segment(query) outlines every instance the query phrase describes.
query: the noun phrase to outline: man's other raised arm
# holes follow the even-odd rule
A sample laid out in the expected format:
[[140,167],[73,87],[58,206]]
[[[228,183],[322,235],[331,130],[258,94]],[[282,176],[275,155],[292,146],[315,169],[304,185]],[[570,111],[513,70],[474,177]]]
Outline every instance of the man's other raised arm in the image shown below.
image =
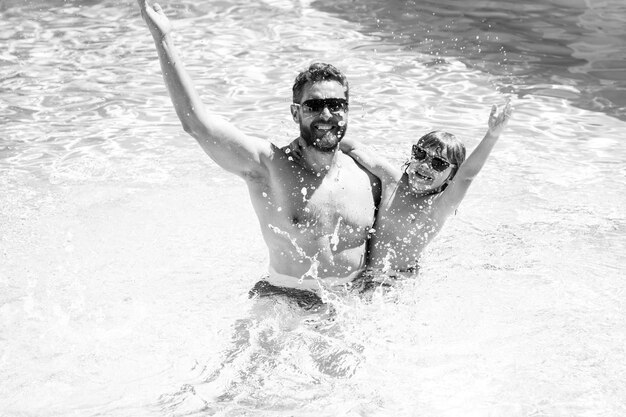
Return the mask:
[[164,79],[177,114],[185,130],[196,139],[207,154],[221,167],[240,176],[257,176],[265,174],[265,166],[264,162],[271,152],[271,144],[261,139],[248,136],[226,121],[208,112],[205,108],[192,82],[181,61],[170,37],[171,29],[171,24],[158,4],[149,7],[146,0],[137,0],[143,17],[153,37],[157,50]]

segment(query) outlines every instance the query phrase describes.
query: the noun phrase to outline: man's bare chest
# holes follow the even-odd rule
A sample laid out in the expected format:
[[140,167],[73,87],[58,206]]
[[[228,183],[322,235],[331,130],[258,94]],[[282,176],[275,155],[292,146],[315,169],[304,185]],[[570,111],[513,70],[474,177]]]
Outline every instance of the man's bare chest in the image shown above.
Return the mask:
[[331,180],[314,185],[312,184],[304,185],[281,195],[279,198],[284,209],[284,215],[293,227],[317,234],[336,234],[340,231],[361,231],[371,227],[374,219],[374,201],[371,189],[367,184],[335,182]]
[[269,180],[266,184],[260,184],[262,188],[251,189],[252,199],[262,224],[270,224],[289,234],[293,238],[304,237],[308,240],[330,235],[341,236],[359,236],[360,240],[373,225],[375,212],[375,197],[370,177],[350,159],[346,159],[325,173],[316,173],[288,160],[281,160],[272,165]]

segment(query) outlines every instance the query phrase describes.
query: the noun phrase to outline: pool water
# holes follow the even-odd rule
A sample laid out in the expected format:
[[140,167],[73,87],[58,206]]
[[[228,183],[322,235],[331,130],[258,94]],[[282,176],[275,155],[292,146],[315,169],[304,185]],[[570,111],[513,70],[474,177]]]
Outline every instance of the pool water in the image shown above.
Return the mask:
[[460,137],[471,151],[484,134],[490,106],[512,98],[514,117],[458,211],[426,251],[419,274],[388,293],[376,293],[366,300],[351,296],[329,300],[330,310],[312,313],[278,303],[271,314],[260,315],[246,294],[267,268],[268,257],[243,181],[219,169],[181,129],[162,81],[154,47],[134,1],[0,1],[0,229],[0,414],[10,416],[244,416],[618,416],[626,414],[626,215],[626,149],[622,144],[626,125],[624,5],[621,1],[473,2],[238,0],[206,2],[191,0],[162,5],[174,24],[174,40],[207,105],[248,133],[284,146],[298,134],[288,110],[294,76],[313,60],[332,62],[347,73],[352,87],[349,133],[400,165],[407,158],[411,141],[432,129],[445,129]]

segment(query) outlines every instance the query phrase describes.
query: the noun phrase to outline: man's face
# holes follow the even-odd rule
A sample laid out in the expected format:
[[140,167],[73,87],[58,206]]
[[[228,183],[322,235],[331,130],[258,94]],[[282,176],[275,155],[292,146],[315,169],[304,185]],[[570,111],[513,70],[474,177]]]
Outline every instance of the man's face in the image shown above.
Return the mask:
[[[344,88],[340,83],[332,80],[307,83],[304,88],[301,102],[296,105],[292,106],[292,115],[300,127],[300,135],[308,145],[324,152],[334,152],[337,148],[340,141],[343,137],[347,128],[347,102],[345,102],[345,96]],[[345,107],[340,105],[346,103]]]

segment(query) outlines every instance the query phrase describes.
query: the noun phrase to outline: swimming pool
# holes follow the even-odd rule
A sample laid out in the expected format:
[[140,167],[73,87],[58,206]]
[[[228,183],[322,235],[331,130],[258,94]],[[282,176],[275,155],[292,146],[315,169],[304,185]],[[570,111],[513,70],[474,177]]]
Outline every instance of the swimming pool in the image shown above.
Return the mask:
[[[182,130],[165,91],[152,42],[133,1],[0,1],[0,107],[0,382],[0,414],[12,416],[305,415],[501,416],[623,415],[626,410],[625,218],[626,150],[621,146],[624,129],[624,7],[620,1],[480,2],[380,2],[257,0],[203,2],[187,0],[163,7],[174,22],[175,41],[205,100],[247,132],[286,145],[297,133],[288,111],[291,84],[298,71],[314,60],[333,62],[350,78],[352,103],[349,133],[401,164],[413,139],[434,128],[446,128],[473,148],[483,135],[490,106],[513,97],[514,118],[460,208],[428,250],[419,275],[393,293],[367,303],[351,298],[336,303],[336,320],[285,312],[256,322],[246,293],[266,268],[267,256],[243,182],[217,168]],[[247,334],[232,352],[231,335]]]

